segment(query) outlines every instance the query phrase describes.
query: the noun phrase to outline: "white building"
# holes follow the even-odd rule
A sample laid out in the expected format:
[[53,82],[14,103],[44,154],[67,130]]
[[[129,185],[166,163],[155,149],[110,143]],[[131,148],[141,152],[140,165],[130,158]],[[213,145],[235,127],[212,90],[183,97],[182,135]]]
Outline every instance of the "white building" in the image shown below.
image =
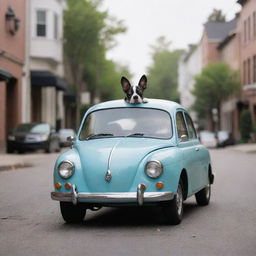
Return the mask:
[[28,114],[23,115],[23,121],[42,122],[48,122],[54,127],[58,128],[63,126],[64,120],[63,91],[66,87],[66,83],[63,79],[64,75],[63,60],[63,12],[66,7],[66,0],[29,0],[29,5],[28,10],[29,16],[27,24],[27,32],[28,41],[27,45],[28,59],[27,72],[29,73],[23,93],[24,97],[23,112]]
[[191,91],[193,90],[195,82],[195,76],[201,72],[202,66],[202,50],[200,45],[192,45],[194,46],[190,46],[190,48],[187,52],[182,55],[179,61],[178,72],[178,90],[180,94],[180,99],[182,107],[183,106],[190,111],[191,117],[192,115],[193,120],[197,120],[195,111],[191,111],[191,107],[193,104],[195,99]]

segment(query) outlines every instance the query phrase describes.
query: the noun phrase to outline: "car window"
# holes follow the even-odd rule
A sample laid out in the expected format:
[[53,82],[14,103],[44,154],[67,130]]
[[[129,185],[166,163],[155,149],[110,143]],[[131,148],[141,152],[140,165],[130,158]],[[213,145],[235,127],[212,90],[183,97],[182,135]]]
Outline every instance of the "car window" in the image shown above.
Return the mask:
[[21,124],[16,127],[15,132],[23,132],[40,133],[49,133],[50,131],[50,126],[47,124],[42,123],[42,124],[25,123],[23,124]]
[[85,140],[92,135],[97,135],[103,136],[104,134],[115,137],[120,137],[131,136],[155,138],[164,139],[168,139],[172,137],[172,123],[170,115],[165,111],[159,109],[139,108],[115,108],[111,109],[104,109],[93,112],[88,115],[82,127],[79,137],[80,140]]
[[177,112],[176,115],[176,123],[178,135],[178,138],[181,138],[182,135],[187,135],[188,137],[188,135],[184,119],[182,112]]
[[191,118],[187,113],[185,113],[185,117],[187,125],[188,131],[189,139],[193,139],[197,138],[195,129],[193,123],[193,122]]

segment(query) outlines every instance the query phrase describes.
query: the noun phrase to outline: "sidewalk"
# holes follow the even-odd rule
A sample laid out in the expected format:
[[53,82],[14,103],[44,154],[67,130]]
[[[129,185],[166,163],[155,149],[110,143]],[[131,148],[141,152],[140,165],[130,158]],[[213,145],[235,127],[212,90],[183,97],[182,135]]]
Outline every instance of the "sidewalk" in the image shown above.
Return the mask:
[[240,144],[228,147],[228,149],[229,149],[242,152],[245,153],[256,153],[256,143],[249,143],[247,144]]
[[36,160],[44,158],[48,154],[43,153],[39,153],[21,154],[10,154],[0,153],[0,171],[7,170],[14,170],[18,168],[30,167],[33,166]]

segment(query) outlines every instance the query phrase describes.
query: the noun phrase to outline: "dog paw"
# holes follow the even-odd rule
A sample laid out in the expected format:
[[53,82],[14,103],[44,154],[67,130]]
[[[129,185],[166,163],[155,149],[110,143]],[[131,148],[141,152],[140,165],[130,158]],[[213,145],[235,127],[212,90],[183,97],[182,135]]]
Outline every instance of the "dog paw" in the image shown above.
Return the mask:
[[143,103],[148,103],[148,101],[145,97],[143,100]]

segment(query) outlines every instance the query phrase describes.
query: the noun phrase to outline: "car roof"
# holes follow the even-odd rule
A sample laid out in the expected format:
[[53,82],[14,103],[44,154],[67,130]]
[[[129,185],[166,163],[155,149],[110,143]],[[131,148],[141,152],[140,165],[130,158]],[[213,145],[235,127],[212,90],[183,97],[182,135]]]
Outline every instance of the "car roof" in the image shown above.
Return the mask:
[[179,108],[185,109],[181,106],[181,105],[175,102],[166,100],[154,99],[147,99],[147,103],[133,104],[128,103],[123,100],[116,100],[100,103],[90,108],[89,111],[90,112],[103,109],[116,108],[130,107],[131,108],[153,108],[165,110],[169,112],[172,112]]

